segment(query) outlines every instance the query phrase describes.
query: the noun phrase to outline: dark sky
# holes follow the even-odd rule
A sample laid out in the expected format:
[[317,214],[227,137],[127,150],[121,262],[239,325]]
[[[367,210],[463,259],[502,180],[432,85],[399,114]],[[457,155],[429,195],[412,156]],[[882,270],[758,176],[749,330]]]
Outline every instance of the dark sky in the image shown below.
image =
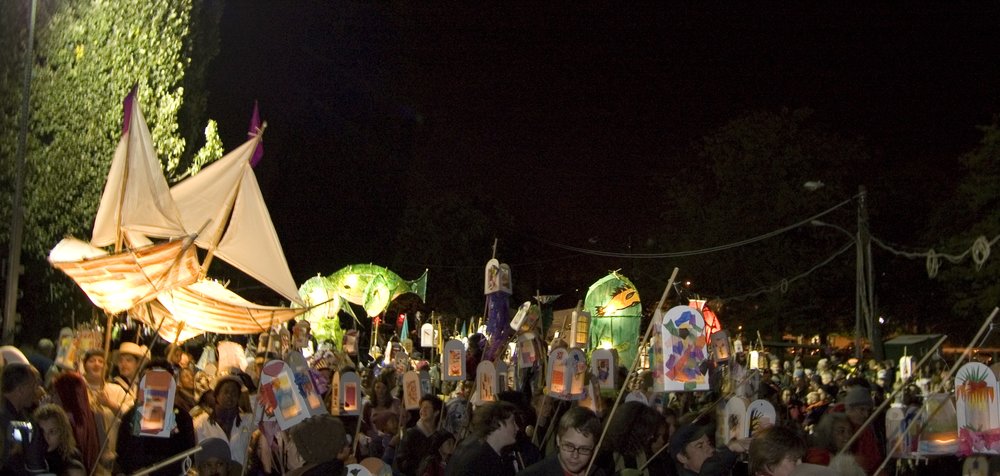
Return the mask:
[[[642,186],[652,175],[683,173],[691,143],[743,112],[811,107],[820,121],[845,136],[863,136],[873,152],[871,189],[898,187],[893,178],[925,177],[929,185],[955,174],[955,157],[975,146],[981,135],[975,126],[988,123],[1000,107],[1000,18],[995,10],[907,6],[905,11],[887,7],[706,8],[702,5],[536,5],[491,7],[433,2],[323,2],[228,2],[221,23],[221,50],[209,73],[209,116],[218,120],[227,151],[243,141],[254,99],[260,100],[261,116],[270,123],[265,135],[265,159],[256,172],[297,282],[357,262],[387,263],[391,253],[387,248],[406,200],[445,190],[480,194],[497,201],[541,237],[582,236],[593,226],[612,224],[637,228],[657,215],[656,192]],[[583,213],[608,195],[627,196],[634,218],[624,217],[619,206]]]

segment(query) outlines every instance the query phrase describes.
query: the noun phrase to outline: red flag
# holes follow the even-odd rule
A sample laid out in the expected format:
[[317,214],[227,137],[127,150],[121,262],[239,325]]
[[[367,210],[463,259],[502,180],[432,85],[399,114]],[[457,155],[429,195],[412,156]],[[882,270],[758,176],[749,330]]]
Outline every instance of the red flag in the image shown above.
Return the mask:
[[[260,131],[260,122],[258,104],[256,100],[255,101],[248,133],[248,139],[257,136]],[[257,146],[250,160],[251,167],[255,167],[260,162],[264,154],[262,142],[258,142]]]

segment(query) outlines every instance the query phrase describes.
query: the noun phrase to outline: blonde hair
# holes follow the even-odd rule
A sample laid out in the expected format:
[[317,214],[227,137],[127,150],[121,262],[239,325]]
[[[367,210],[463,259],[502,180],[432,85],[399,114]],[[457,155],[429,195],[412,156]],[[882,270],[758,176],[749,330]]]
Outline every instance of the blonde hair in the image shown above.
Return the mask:
[[69,456],[72,450],[76,445],[69,419],[63,408],[55,404],[47,404],[39,407],[33,414],[35,420],[40,422],[44,420],[55,422],[57,430],[59,434],[60,442],[56,450],[64,458]]

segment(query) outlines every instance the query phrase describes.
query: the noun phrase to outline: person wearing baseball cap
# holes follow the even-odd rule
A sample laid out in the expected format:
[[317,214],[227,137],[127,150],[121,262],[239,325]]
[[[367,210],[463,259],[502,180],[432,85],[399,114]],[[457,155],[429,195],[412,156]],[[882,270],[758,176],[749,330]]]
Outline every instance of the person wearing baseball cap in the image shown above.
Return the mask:
[[708,437],[712,430],[711,426],[700,425],[695,422],[683,425],[671,436],[668,449],[670,455],[676,463],[679,476],[707,475],[730,475],[736,463],[738,453],[745,453],[748,449],[751,439],[734,439],[727,444],[716,449]]

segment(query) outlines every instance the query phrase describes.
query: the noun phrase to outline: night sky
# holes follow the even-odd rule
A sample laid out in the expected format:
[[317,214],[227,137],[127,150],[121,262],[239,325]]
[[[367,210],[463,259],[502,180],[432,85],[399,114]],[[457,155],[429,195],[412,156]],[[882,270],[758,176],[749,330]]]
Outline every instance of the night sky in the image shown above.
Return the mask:
[[[587,230],[608,225],[637,235],[658,214],[657,191],[645,186],[653,176],[682,173],[691,160],[690,145],[727,121],[749,111],[812,108],[818,121],[846,137],[863,136],[873,156],[867,188],[884,191],[879,207],[904,210],[912,197],[953,177],[959,155],[973,148],[982,135],[975,126],[989,123],[1000,110],[1000,22],[996,11],[944,8],[847,7],[842,9],[794,6],[787,9],[652,5],[640,6],[542,5],[483,7],[468,4],[318,1],[310,2],[228,2],[221,21],[221,51],[209,71],[209,117],[218,120],[227,151],[244,140],[254,99],[269,125],[265,135],[265,158],[256,172],[297,283],[356,262],[388,263],[392,240],[405,202],[444,190],[481,195],[506,207],[525,230],[544,238],[585,246]],[[618,206],[596,207],[610,196],[627,197],[628,215]]]

